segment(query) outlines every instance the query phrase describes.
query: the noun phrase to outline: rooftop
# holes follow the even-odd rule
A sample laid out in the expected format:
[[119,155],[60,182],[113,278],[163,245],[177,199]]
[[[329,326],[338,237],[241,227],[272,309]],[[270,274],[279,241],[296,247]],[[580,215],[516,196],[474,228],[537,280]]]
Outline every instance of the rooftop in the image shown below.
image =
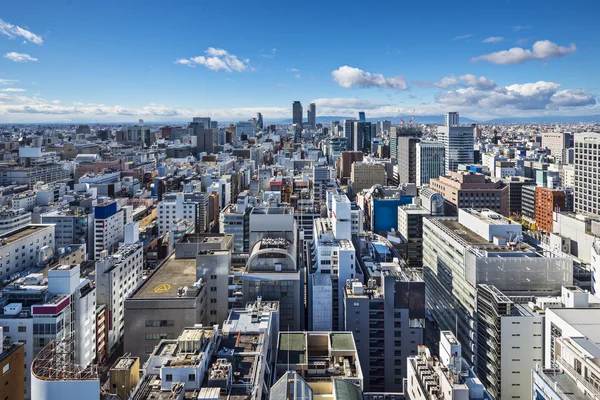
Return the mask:
[[24,227],[15,230],[0,234],[0,246],[10,244],[27,237],[40,231],[54,226],[49,224],[31,224]]
[[178,289],[184,287],[191,289],[195,289],[194,285],[196,282],[196,259],[176,259],[174,254],[173,254],[154,271],[133,294],[132,298],[141,299],[178,298]]
[[598,329],[598,321],[600,321],[600,308],[590,308],[586,307],[584,308],[551,308],[550,310],[559,317],[592,342],[596,343],[600,343],[600,332]]
[[[590,399],[577,385],[569,376],[560,370],[554,369],[541,369],[534,372],[551,388],[558,392],[560,398],[567,398],[573,400],[588,400]],[[560,396],[561,393],[565,396]],[[541,396],[537,397],[541,399]]]
[[118,359],[112,367],[111,369],[128,370],[131,368],[138,359],[139,358],[133,357],[129,357],[123,356]]
[[331,344],[332,350],[342,350],[351,351],[356,350],[353,337],[351,333],[331,333]]

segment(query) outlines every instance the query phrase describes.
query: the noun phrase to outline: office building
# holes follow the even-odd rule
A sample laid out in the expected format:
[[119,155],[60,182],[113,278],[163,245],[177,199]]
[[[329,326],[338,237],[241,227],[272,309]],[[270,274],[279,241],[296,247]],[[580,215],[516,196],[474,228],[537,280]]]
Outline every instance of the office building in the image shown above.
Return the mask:
[[398,232],[406,245],[406,251],[405,260],[409,267],[418,269],[422,267],[423,247],[423,217],[430,216],[430,211],[425,208],[413,203],[413,204],[398,207]]
[[438,139],[444,144],[445,152],[446,174],[457,170],[459,164],[472,164],[474,160],[474,147],[473,126],[460,126],[459,121],[459,116],[457,112],[451,112],[446,114],[446,125],[438,127]]
[[140,367],[139,358],[136,357],[120,356],[111,367],[109,372],[110,384],[109,386],[110,392],[116,394],[121,399],[126,399],[132,391],[137,385],[140,379]]
[[574,142],[574,137],[572,133],[566,132],[542,132],[542,141],[541,146],[550,150],[550,155],[555,158],[557,164],[568,164],[568,149],[573,148]]
[[358,193],[365,189],[369,189],[375,185],[380,185],[385,186],[387,183],[387,174],[385,166],[379,163],[365,162],[354,162],[351,166],[351,170],[349,184],[351,187],[354,194]]
[[31,223],[31,212],[26,211],[23,208],[19,209],[2,208],[0,211],[0,234],[18,229],[26,226]]
[[111,254],[118,248],[119,243],[123,240],[124,224],[124,211],[118,209],[118,205],[116,201],[101,203],[94,207],[94,259],[98,259],[104,250]]
[[196,157],[202,153],[206,153],[208,155],[214,153],[214,149],[218,140],[218,134],[217,130],[211,128],[210,123],[210,118],[194,118],[193,122],[189,123],[188,127],[191,131],[190,135],[196,138]]
[[56,248],[65,248],[71,245],[86,244],[87,251],[90,259],[92,259],[94,254],[94,245],[91,244],[94,242],[94,213],[88,213],[84,208],[77,208],[74,210],[70,209],[53,211],[41,215],[41,222],[44,224],[55,224],[55,244]]
[[407,376],[406,362],[408,357],[416,355],[418,346],[422,344],[424,339],[425,313],[425,284],[419,275],[410,270],[401,268],[397,263],[389,262],[369,263],[366,273],[367,283],[363,285],[359,280],[347,280],[343,297],[345,304],[344,313],[344,330],[353,332],[361,365],[365,366],[363,372],[365,391],[378,392],[403,392],[403,381]]
[[371,153],[371,144],[372,140],[371,133],[371,122],[354,122],[353,129],[353,151],[360,151],[367,154]]
[[236,124],[236,137],[238,138],[242,138],[240,137],[245,136],[247,141],[247,138],[254,137],[255,135],[255,126],[252,122],[246,121],[241,121],[237,123]]
[[315,103],[311,103],[309,104],[309,108],[307,111],[307,115],[308,125],[313,129],[317,128],[316,127],[316,107]]
[[400,184],[412,183],[416,183],[417,167],[418,169],[417,160],[417,146],[420,141],[419,138],[407,136],[399,136],[397,139],[397,165],[395,165],[394,181]]
[[536,190],[537,186],[533,185],[523,185],[521,189],[521,213],[524,218],[534,222],[536,217],[535,216],[535,208]]
[[279,333],[275,364],[275,380],[290,371],[298,373],[313,389],[323,386],[323,392],[333,393],[332,385],[336,379],[341,379],[353,384],[363,390],[363,374],[352,332],[319,332],[315,331],[305,332],[288,331]]
[[69,338],[54,340],[41,350],[34,359],[31,368],[31,389],[32,399],[39,400],[52,400],[65,398],[82,399],[90,399],[98,397],[100,390],[100,380],[97,365],[78,365],[73,358],[72,348],[73,344]]
[[520,176],[512,176],[512,177],[503,178],[503,182],[508,186],[508,190],[509,202],[508,209],[509,215],[516,215],[521,214],[522,210],[522,188],[527,185],[532,185],[533,181],[532,179]]
[[42,266],[52,257],[55,247],[55,226],[47,224],[30,224],[22,228],[1,234],[0,235],[0,253],[2,257],[0,260],[0,279],[5,280],[9,278],[36,266]]
[[133,126],[128,126],[127,129],[125,139],[124,141],[130,144],[137,145],[146,148],[150,147],[152,143],[151,131],[149,127],[135,125]]
[[566,209],[566,198],[565,191],[557,189],[552,189],[538,186],[535,190],[535,219],[536,229],[548,233],[553,232],[554,213]]
[[600,165],[597,160],[598,148],[600,144],[600,133],[584,132],[575,135],[575,172],[574,211],[579,214],[594,215],[600,215],[600,178],[597,177],[600,172]]
[[292,124],[296,124],[301,125],[303,120],[303,109],[302,105],[300,101],[294,101],[292,107]]
[[439,357],[434,357],[426,346],[418,346],[418,355],[409,357],[407,365],[408,369],[407,390],[406,395],[412,400],[466,400],[485,399],[489,398],[477,376],[462,357],[462,350],[461,345],[451,331],[441,331],[438,351]]
[[362,162],[364,157],[364,153],[355,151],[343,151],[340,157],[337,162],[340,164],[336,164],[337,174],[338,177],[344,184],[351,176],[352,165],[356,162]]
[[227,234],[231,234],[233,237],[233,252],[249,252],[249,215],[252,208],[248,203],[248,194],[245,193],[238,195],[237,204],[231,204],[221,211],[219,225],[220,233]]
[[352,150],[354,149],[355,137],[354,128],[355,130],[355,123],[361,121],[353,120],[344,120],[344,134],[348,148],[348,150]]
[[[477,294],[481,285],[493,286],[504,295],[529,293],[550,294],[560,291],[561,286],[573,284],[572,261],[566,257],[549,256],[549,253],[541,253],[521,241],[522,226],[490,210],[460,209],[458,217],[424,218],[423,245],[423,273],[427,291],[427,307],[441,329],[452,329],[463,347],[463,354],[469,363],[479,367],[481,362],[478,357],[485,357],[484,353],[493,350],[477,342],[477,338],[483,328],[477,318],[481,303]],[[492,297],[503,297],[492,293]],[[477,374],[483,379],[479,369]]]
[[421,141],[416,144],[416,160],[415,164],[416,168],[415,175],[415,183],[419,186],[429,184],[430,179],[445,175],[445,149],[443,143],[439,142]]
[[398,139],[401,137],[411,137],[420,138],[423,134],[421,130],[417,128],[413,127],[399,126],[391,126],[390,131],[390,158],[397,160],[398,158]]
[[115,253],[109,256],[106,252],[102,252],[96,262],[95,280],[97,287],[97,298],[98,304],[104,305],[107,323],[105,325],[107,350],[110,354],[123,339],[125,334],[125,299],[142,283],[144,261],[143,246],[141,242],[121,245]]
[[461,208],[483,208],[492,210],[508,217],[508,187],[501,181],[494,181],[482,174],[463,171],[456,172],[452,171],[448,176],[442,176],[430,180],[430,188],[439,193],[444,197],[446,204],[446,215],[456,215],[457,210]]
[[[206,229],[207,217],[205,208],[209,197],[204,193],[195,194],[192,199],[192,194],[181,193],[169,193],[164,195],[163,200],[158,203],[158,234],[161,236],[168,232],[179,220],[184,220],[193,223],[195,232],[202,232]],[[204,208],[204,218],[201,218],[201,208]],[[197,221],[199,224],[196,226]]]
[[47,184],[55,182],[68,182],[71,178],[71,174],[69,170],[65,168],[63,164],[57,163],[50,163],[26,167],[12,164],[0,164],[0,185],[9,185],[13,184],[22,185],[27,185],[31,190],[38,182],[43,182]]

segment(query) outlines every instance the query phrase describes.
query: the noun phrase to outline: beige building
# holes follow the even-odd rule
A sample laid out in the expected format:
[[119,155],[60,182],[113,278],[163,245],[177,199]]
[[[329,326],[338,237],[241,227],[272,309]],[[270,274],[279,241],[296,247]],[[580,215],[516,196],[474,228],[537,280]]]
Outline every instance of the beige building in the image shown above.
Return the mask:
[[382,164],[359,162],[352,163],[351,169],[350,184],[351,184],[353,193],[357,193],[365,189],[368,189],[377,184],[384,186],[387,184],[387,175],[385,166]]
[[567,159],[567,149],[573,147],[573,134],[569,133],[561,132],[544,132],[542,135],[542,147],[549,149],[552,156],[556,158],[557,163],[565,163]]
[[443,196],[446,201],[446,205],[456,209],[461,208],[474,208],[479,209],[483,208],[491,210],[507,216],[509,199],[508,186],[501,181],[494,181],[482,174],[463,171],[451,171],[449,176],[440,176],[439,178],[430,180],[430,188]]

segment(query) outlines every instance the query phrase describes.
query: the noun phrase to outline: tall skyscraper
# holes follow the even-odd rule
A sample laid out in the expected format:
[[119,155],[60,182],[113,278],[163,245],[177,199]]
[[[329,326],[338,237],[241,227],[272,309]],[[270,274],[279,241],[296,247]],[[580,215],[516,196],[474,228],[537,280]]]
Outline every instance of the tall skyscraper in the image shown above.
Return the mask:
[[302,123],[303,115],[303,109],[302,105],[300,101],[294,101],[293,104],[293,112],[292,123],[295,124],[300,124]]
[[416,137],[404,136],[397,137],[398,175],[397,181],[400,183],[416,183],[416,174],[417,164],[416,160],[417,154],[417,145],[420,139]]
[[314,129],[316,126],[316,106],[313,102],[309,104],[309,108],[307,111],[307,116],[308,124]]
[[446,114],[446,126],[438,126],[438,139],[444,144],[445,150],[446,175],[451,171],[456,171],[459,164],[472,164],[474,161],[474,136],[472,126],[459,126],[459,114],[456,112],[450,112]]
[[258,113],[257,114],[257,124],[256,124],[258,129],[261,130],[262,130],[264,126],[262,114],[260,112]]
[[358,113],[359,121],[362,122],[366,122],[366,119],[365,112],[361,111],[359,112]]
[[354,148],[354,123],[360,121],[354,120],[344,120],[344,136],[346,137],[347,145],[348,149],[351,150]]
[[361,151],[367,154],[371,152],[371,122],[362,122],[358,121],[354,123],[353,129],[354,137],[353,147],[354,151]]
[[575,135],[575,175],[574,212],[589,215],[600,215],[600,180],[597,175],[600,171],[600,165],[596,158],[599,151],[600,143],[600,133],[584,132]]
[[429,183],[431,178],[437,178],[445,174],[445,149],[443,144],[439,142],[424,141],[416,144],[416,179],[415,183],[419,186]]
[[192,136],[196,136],[197,155],[199,153],[206,152],[208,155],[214,152],[215,143],[218,143],[218,130],[214,130],[210,128],[210,118],[194,118],[192,122],[188,126],[192,131]]

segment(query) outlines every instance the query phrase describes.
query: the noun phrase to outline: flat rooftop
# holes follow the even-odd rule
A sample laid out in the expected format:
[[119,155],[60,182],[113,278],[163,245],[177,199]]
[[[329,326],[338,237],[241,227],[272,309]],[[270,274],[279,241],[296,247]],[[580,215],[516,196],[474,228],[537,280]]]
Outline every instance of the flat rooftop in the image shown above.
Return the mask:
[[459,223],[458,219],[430,219],[434,224],[439,226],[443,229],[458,236],[462,239],[469,244],[481,245],[490,243],[487,240],[483,238],[463,225]]
[[131,368],[138,359],[134,357],[127,357],[123,356],[118,359],[112,367],[111,369],[128,370]]
[[589,400],[590,397],[584,394],[582,390],[578,388],[577,384],[571,379],[565,373],[551,370],[542,370],[544,371],[535,372],[547,383],[548,383],[551,388],[557,387],[558,391],[568,395],[568,397],[564,397],[572,400]]
[[136,291],[132,297],[136,299],[147,299],[174,298],[178,298],[178,288],[187,286],[191,289],[196,281],[196,259],[176,259],[174,252],[170,257],[151,274]]
[[351,333],[331,333],[330,338],[331,336],[331,344],[332,350],[339,350],[352,351],[356,350],[353,337]]
[[600,343],[600,330],[598,330],[598,321],[600,321],[600,308],[590,308],[586,307],[584,308],[550,308],[554,313],[578,331],[589,340],[598,344]]
[[0,234],[0,247],[4,244],[10,244],[15,242],[28,236],[38,232],[44,229],[51,227],[53,225],[45,224],[37,224],[33,225],[28,225],[19,229],[4,233],[5,234]]
[[306,364],[307,362],[306,333],[280,333],[278,357],[277,364],[288,364],[288,359],[290,364]]

